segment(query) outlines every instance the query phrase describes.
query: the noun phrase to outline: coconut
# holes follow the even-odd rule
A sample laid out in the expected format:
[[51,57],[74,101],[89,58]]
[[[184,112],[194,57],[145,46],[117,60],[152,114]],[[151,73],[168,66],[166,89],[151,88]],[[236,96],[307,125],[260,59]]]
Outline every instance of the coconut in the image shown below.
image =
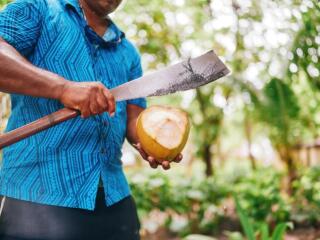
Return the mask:
[[185,112],[180,109],[166,106],[151,106],[142,112],[139,116],[137,122],[137,134],[142,147],[147,154],[161,161],[165,160],[172,161],[183,149],[188,139],[190,127],[188,116]]

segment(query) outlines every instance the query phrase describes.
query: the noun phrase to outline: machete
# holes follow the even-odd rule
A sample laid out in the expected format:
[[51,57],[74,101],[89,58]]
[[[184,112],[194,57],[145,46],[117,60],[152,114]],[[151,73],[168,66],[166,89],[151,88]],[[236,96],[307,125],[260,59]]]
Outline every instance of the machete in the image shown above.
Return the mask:
[[[141,77],[135,80],[129,81],[110,90],[114,96],[116,101],[120,101],[145,97],[166,95],[185,90],[194,89],[214,81],[226,75],[230,72],[223,62],[218,57],[212,50],[196,58],[190,58],[184,61],[147,75]],[[26,125],[6,133],[0,136],[0,149],[1,149],[23,139],[67,120],[77,117],[80,113],[79,111],[64,108]]]

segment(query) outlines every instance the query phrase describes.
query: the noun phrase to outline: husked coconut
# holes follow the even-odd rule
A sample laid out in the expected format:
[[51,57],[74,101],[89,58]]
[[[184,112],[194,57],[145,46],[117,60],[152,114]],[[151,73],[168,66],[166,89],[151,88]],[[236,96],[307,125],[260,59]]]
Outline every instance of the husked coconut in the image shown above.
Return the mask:
[[188,116],[185,112],[177,108],[170,107],[166,106],[152,106],[142,112],[139,117],[137,121],[137,134],[142,147],[148,155],[152,156],[159,160],[167,160],[171,161],[181,152],[185,145],[187,141],[189,133],[190,127]]

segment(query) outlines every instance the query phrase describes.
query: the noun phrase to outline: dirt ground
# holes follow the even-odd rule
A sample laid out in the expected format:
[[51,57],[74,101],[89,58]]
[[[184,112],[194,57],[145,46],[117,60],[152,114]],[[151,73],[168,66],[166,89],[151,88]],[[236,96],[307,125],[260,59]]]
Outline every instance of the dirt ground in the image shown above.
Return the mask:
[[298,229],[288,234],[287,235],[285,239],[286,240],[320,240],[320,229],[308,228],[310,229]]
[[[286,236],[284,240],[320,240],[320,229],[311,228],[308,228],[304,229],[299,229],[289,232]],[[142,240],[182,240],[181,238],[174,236],[170,236],[170,234],[164,229],[159,229],[156,233],[152,234],[149,234],[145,233],[143,237],[142,235]],[[221,240],[228,240],[226,237],[222,236],[219,237],[215,236],[216,239]]]

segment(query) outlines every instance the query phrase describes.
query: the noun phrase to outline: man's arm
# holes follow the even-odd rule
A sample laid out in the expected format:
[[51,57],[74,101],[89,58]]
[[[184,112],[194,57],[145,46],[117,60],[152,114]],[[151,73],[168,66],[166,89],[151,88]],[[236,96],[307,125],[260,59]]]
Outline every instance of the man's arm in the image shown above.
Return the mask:
[[115,102],[113,97],[107,88],[103,84],[96,82],[84,82],[80,83],[69,81],[58,75],[48,71],[39,68],[33,65],[29,62],[13,47],[4,40],[0,38],[0,91],[10,93],[22,94],[37,97],[41,97],[55,99],[60,101],[67,107],[81,111],[82,117],[87,117],[91,115],[98,114],[107,111],[111,114],[113,114],[115,109]]
[[2,39],[0,38],[0,84],[0,91],[10,93],[14,93],[28,95],[38,97],[42,97],[55,99],[59,99],[63,88],[67,81],[61,77],[55,74],[38,68],[34,66],[30,63],[17,51],[10,45]]
[[136,130],[136,124],[139,114],[145,109],[143,108],[133,104],[127,104],[127,138],[128,142],[132,145],[135,145],[139,143],[139,141]]

